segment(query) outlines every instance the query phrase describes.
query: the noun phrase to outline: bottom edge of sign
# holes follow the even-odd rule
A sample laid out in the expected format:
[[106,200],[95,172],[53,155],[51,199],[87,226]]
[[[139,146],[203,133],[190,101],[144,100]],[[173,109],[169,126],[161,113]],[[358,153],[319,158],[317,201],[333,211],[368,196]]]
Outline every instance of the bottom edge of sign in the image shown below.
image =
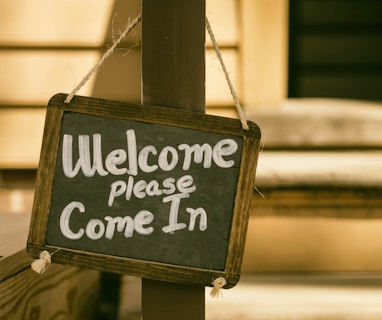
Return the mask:
[[48,251],[52,263],[88,269],[94,269],[99,271],[127,275],[167,282],[178,283],[187,285],[213,287],[213,281],[222,276],[227,282],[223,289],[229,289],[235,286],[238,282],[240,278],[240,270],[234,270],[230,272],[218,270],[203,269],[192,267],[174,265],[149,261],[126,258],[86,252],[51,246],[43,246],[27,243],[27,251],[30,256],[36,259],[40,259],[40,253],[45,250]]

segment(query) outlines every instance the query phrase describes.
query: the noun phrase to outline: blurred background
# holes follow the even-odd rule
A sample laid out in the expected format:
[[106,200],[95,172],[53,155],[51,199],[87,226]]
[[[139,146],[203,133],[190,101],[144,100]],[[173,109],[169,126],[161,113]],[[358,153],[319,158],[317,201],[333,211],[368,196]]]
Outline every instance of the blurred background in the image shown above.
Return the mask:
[[[224,303],[211,302],[210,313],[235,300],[240,311],[250,306],[254,313],[249,315],[242,311],[241,319],[290,319],[333,319],[333,314],[348,320],[355,315],[370,319],[382,319],[382,294],[380,273],[382,265],[382,1],[376,0],[207,0],[206,11],[231,77],[248,119],[257,123],[262,130],[262,149],[260,153],[243,265],[243,283],[228,293]],[[25,244],[34,191],[34,184],[39,158],[46,106],[51,96],[59,92],[69,92],[97,62],[113,41],[126,27],[129,17],[134,18],[140,11],[140,0],[66,0],[62,1],[36,0],[6,0],[0,2],[0,221],[4,228],[20,228],[21,242]],[[140,54],[141,28],[139,24],[103,66],[80,91],[80,95],[140,103],[141,58]],[[206,113],[237,118],[232,98],[212,44],[206,34]],[[300,285],[308,289],[296,295],[295,302],[290,290]],[[120,317],[138,306],[126,306],[122,303]],[[323,303],[317,295],[324,286],[330,289],[322,294],[328,298]],[[348,297],[333,306],[333,295]],[[302,311],[304,296],[313,309]],[[331,290],[330,283],[336,283],[343,293]],[[134,279],[126,278],[124,282],[135,288]],[[228,298],[243,291],[246,298]],[[248,295],[258,302],[257,309],[251,305]],[[291,303],[280,303],[288,295]],[[7,244],[2,242],[0,247],[3,251]],[[278,290],[272,291],[275,285],[281,285]],[[250,282],[252,291],[245,287]],[[226,319],[222,313],[217,319]],[[274,308],[276,300],[280,310]],[[239,318],[237,313],[228,316]],[[319,304],[321,312],[314,309]],[[355,293],[348,288],[359,289]]]

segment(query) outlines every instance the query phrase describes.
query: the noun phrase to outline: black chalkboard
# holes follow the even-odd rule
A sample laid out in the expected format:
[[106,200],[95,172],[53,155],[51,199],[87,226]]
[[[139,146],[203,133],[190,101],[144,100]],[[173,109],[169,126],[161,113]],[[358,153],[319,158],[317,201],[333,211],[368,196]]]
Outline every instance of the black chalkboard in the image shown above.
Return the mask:
[[28,250],[35,255],[44,248],[55,252],[53,262],[135,275],[168,281],[209,285],[213,277],[224,276],[231,287],[238,281],[247,223],[249,203],[254,180],[260,137],[259,127],[252,123],[248,132],[242,130],[238,120],[210,116],[190,112],[89,98],[76,97],[69,106],[62,103],[66,95],[55,95],[48,106],[31,227],[28,242]]

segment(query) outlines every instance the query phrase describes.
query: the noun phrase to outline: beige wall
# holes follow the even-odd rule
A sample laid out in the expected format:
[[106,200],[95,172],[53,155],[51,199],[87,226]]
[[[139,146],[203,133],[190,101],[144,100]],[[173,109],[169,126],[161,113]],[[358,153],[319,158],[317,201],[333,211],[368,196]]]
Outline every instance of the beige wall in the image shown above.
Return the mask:
[[251,217],[248,232],[243,264],[243,272],[266,271],[369,271],[382,270],[382,240],[381,236],[382,220],[356,219],[342,219],[319,217],[274,217]]
[[288,11],[289,1],[285,0],[241,0],[240,15],[241,13],[241,38],[240,47],[242,66],[242,99],[245,105],[249,107],[258,106],[273,106],[286,98],[287,94],[288,32]]

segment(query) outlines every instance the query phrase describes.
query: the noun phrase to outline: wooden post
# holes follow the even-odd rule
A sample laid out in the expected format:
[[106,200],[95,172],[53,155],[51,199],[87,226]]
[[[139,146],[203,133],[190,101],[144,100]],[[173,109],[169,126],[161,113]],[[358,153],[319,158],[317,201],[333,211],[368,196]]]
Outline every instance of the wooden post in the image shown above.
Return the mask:
[[144,104],[151,104],[155,105],[201,112],[205,112],[205,0],[142,0],[142,85],[143,95],[142,99]]
[[[205,112],[205,0],[142,0],[142,103],[200,112]],[[144,320],[172,319],[195,320],[205,319],[205,287],[193,287],[182,285],[142,279],[142,315]]]

